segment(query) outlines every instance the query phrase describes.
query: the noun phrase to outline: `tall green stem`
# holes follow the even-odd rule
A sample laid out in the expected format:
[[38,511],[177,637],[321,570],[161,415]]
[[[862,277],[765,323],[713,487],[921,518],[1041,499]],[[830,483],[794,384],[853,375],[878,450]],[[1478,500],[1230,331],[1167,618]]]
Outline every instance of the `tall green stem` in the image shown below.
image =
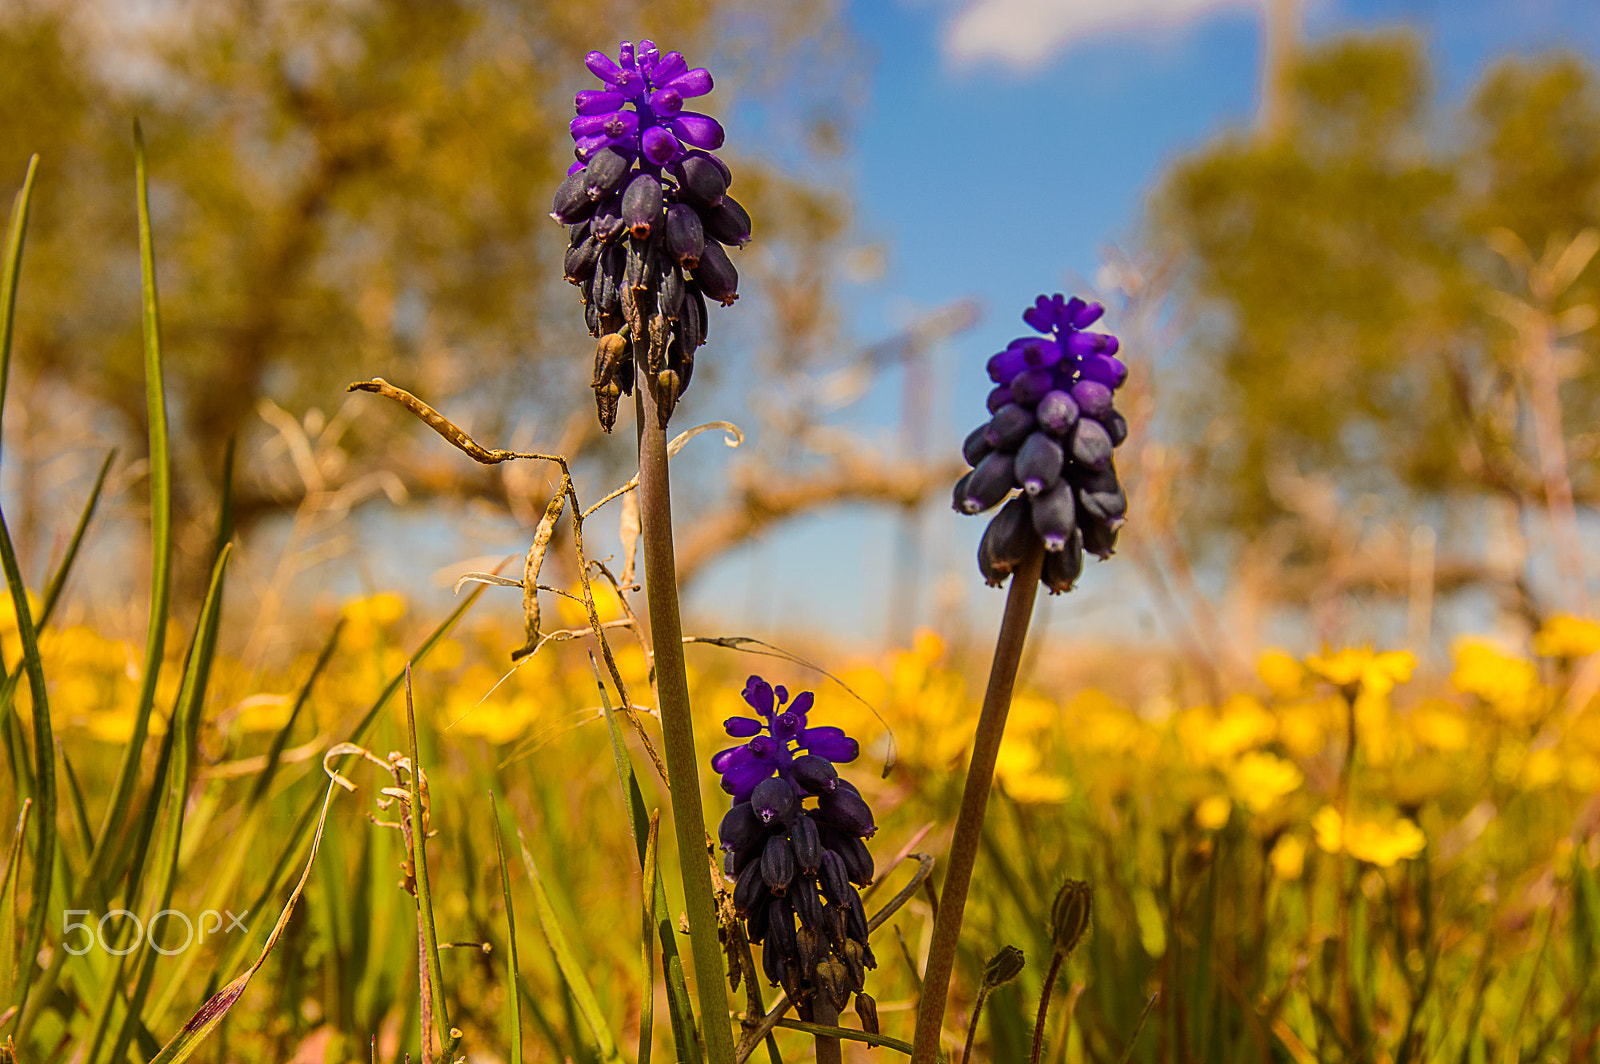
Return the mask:
[[710,870],[683,651],[675,568],[666,433],[658,424],[656,405],[643,379],[639,383],[639,499],[650,629],[662,723],[664,752],[671,783],[670,792],[690,933],[690,940],[708,1064],[733,1064],[734,1052]]
[[959,936],[996,762],[1043,564],[1043,548],[1039,544],[1013,573],[965,784],[923,983],[911,1064],[935,1064]]

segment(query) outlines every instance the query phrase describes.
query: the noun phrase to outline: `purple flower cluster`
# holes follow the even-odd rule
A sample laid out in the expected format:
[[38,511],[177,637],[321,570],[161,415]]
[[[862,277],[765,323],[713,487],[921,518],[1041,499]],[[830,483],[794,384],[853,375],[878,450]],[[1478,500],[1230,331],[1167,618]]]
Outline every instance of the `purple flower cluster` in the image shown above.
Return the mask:
[[584,61],[605,87],[576,93],[576,116],[570,124],[577,160],[554,195],[552,217],[570,227],[564,277],[579,288],[590,333],[599,339],[592,383],[602,426],[608,432],[613,428],[621,395],[631,395],[638,372],[655,398],[663,427],[692,376],[695,350],[705,341],[708,329],[707,298],[729,306],[737,297],[738,275],[725,246],[743,247],[751,237],[751,219],[742,206],[727,193],[732,171],[710,151],[723,145],[724,131],[715,118],[683,108],[685,101],[710,93],[714,82],[706,68],[690,68],[680,52],[661,53],[653,41],[622,42],[618,61],[596,50]]
[[988,371],[996,386],[987,398],[991,420],[971,433],[963,443],[963,454],[972,469],[954,487],[954,508],[969,515],[985,511],[1021,489],[991,521],[979,546],[979,567],[989,585],[999,587],[1042,538],[1046,553],[1041,580],[1052,593],[1070,590],[1081,572],[1083,552],[1110,557],[1126,510],[1126,498],[1113,464],[1113,450],[1127,438],[1127,422],[1114,406],[1114,393],[1127,380],[1127,366],[1116,357],[1120,344],[1114,335],[1085,331],[1104,314],[1101,304],[1041,295],[1022,319],[1040,335],[1019,337],[988,361]]
[[875,967],[863,903],[855,885],[868,885],[874,877],[874,862],[864,842],[876,830],[872,812],[854,786],[838,776],[835,764],[856,760],[859,744],[835,726],[807,726],[813,693],[801,692],[790,702],[787,690],[751,675],[742,694],[760,718],[736,716],[724,722],[728,735],[748,741],[717,753],[711,762],[735,803],[718,828],[727,874],[735,883],[732,902],[745,921],[749,941],[763,945],[762,958],[765,974],[807,1012],[814,992],[825,992],[839,1009],[854,990],[860,1015],[875,1015],[875,1003],[863,993],[865,969]]

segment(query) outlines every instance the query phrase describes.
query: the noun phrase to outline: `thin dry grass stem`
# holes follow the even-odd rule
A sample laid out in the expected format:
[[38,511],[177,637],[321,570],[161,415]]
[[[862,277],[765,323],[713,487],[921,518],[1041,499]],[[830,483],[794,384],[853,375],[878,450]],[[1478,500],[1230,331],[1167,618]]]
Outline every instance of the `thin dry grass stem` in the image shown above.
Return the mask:
[[[930,854],[912,853],[909,858],[917,860],[918,867],[908,884],[867,920],[869,931],[876,931],[913,898],[933,871],[935,860]],[[785,992],[758,1022],[750,1025],[747,1018],[741,1020],[746,1032],[736,1052],[735,1058],[736,1064],[743,1064],[773,1029],[778,1026],[784,1015],[794,1005]],[[887,871],[879,878],[879,883],[888,875]]]
[[[556,518],[565,507],[570,506],[573,545],[590,632],[594,635],[622,705],[629,708],[625,715],[662,780],[670,789],[670,780],[666,766],[635,712],[605,632],[606,628],[619,626],[600,621],[582,540],[583,520],[599,507],[586,510],[580,504],[567,458],[558,455],[483,448],[463,430],[416,396],[377,377],[370,381],[352,383],[347,390],[373,392],[398,402],[459,450],[480,463],[492,465],[517,459],[552,462],[560,469],[560,483],[551,500],[529,553],[523,580],[526,626],[529,632],[538,635],[537,577]],[[550,640],[541,636],[519,650],[513,660],[527,658]],[[632,489],[626,486],[606,498],[615,498]]]

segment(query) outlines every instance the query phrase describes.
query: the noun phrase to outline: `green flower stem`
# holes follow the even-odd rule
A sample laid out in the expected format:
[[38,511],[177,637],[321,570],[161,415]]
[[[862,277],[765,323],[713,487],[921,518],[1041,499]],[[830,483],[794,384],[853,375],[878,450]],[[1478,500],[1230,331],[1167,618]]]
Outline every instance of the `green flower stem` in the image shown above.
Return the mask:
[[670,792],[689,927],[701,1021],[708,1064],[733,1064],[734,1054],[716,912],[707,854],[708,839],[705,827],[684,660],[674,556],[666,433],[658,424],[656,405],[644,380],[638,384],[640,518],[650,630],[662,724],[665,759],[672,784]]
[[961,926],[996,763],[1043,564],[1042,543],[1014,570],[974,743],[933,934],[919,1006],[911,1064],[935,1064]]
[[[812,1001],[812,1019],[815,1024],[823,1028],[833,1028],[838,1026],[839,1014],[827,992],[819,992],[814,995]],[[815,1064],[842,1064],[842,1049],[839,1039],[823,1033],[815,1033]]]

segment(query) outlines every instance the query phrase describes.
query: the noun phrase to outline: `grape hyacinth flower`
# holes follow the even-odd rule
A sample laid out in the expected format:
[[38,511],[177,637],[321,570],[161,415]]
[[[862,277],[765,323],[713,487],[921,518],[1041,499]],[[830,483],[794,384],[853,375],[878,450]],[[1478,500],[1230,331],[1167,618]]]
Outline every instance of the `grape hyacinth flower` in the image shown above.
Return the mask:
[[1113,450],[1127,438],[1127,422],[1114,406],[1114,393],[1125,381],[1128,369],[1116,356],[1120,342],[1110,334],[1085,331],[1103,315],[1102,305],[1059,295],[1038,297],[1022,319],[1041,335],[1020,337],[988,361],[988,373],[996,385],[987,399],[992,418],[965,438],[963,454],[972,469],[954,487],[954,508],[973,515],[1001,503],[1015,489],[1022,489],[992,519],[979,545],[979,567],[989,585],[999,587],[1042,538],[1046,552],[1041,581],[1053,594],[1071,589],[1081,572],[1083,552],[1109,558],[1126,512],[1126,499],[1113,462]]
[[856,992],[858,1012],[875,1004],[864,993],[864,971],[875,967],[864,906],[856,887],[872,883],[875,863],[863,840],[876,831],[872,812],[855,787],[838,775],[835,765],[856,760],[859,744],[837,727],[808,725],[814,694],[803,691],[790,702],[787,690],[751,675],[742,694],[760,718],[736,716],[724,722],[728,735],[748,741],[717,753],[711,761],[734,803],[718,829],[726,874],[734,880],[733,906],[745,920],[749,941],[763,944],[762,963],[767,976],[808,1014],[813,995],[821,990],[837,1010]]
[[[707,299],[729,306],[737,297],[738,276],[725,247],[743,247],[751,237],[751,217],[728,192],[732,172],[712,151],[723,145],[724,128],[711,116],[684,108],[685,102],[710,93],[714,83],[706,68],[690,68],[680,52],[661,53],[654,41],[622,42],[617,61],[599,50],[588,54],[584,62],[604,87],[577,92],[571,129],[577,160],[554,194],[552,217],[570,227],[564,277],[579,288],[589,331],[598,341],[592,384],[603,429],[613,429],[620,396],[632,394],[637,372],[643,374],[663,427],[691,379],[696,349],[705,342],[708,329]],[[637,368],[630,347],[640,351]]]

